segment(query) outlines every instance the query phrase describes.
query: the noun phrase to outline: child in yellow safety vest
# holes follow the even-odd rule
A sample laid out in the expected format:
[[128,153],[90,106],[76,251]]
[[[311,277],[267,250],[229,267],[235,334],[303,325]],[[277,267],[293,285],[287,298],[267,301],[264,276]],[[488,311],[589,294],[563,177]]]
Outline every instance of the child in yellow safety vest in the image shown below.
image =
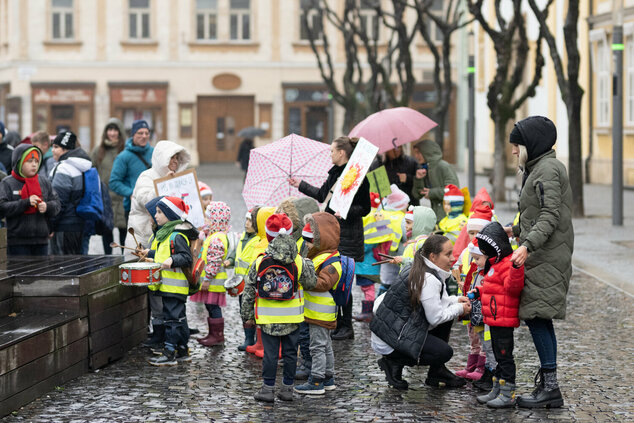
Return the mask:
[[409,239],[406,244],[402,255],[394,258],[394,263],[403,266],[413,263],[415,252],[421,248],[426,240],[433,232],[436,222],[436,217],[435,213],[431,208],[423,206],[412,206],[406,214],[405,219],[406,225],[406,229],[409,235]]
[[[150,364],[157,366],[174,366],[180,361],[191,361],[187,345],[189,336],[189,331],[186,318],[186,302],[189,291],[189,283],[181,268],[193,265],[193,260],[190,248],[189,236],[181,230],[183,224],[187,216],[188,206],[179,197],[164,197],[150,201],[156,206],[154,218],[157,224],[157,229],[151,240],[151,247],[141,253],[161,265],[162,282],[158,286],[163,306],[163,317],[165,328],[165,344],[161,355],[149,360]],[[193,231],[197,236],[197,231],[189,225]]]
[[[493,217],[492,209],[485,205],[481,205],[474,212],[468,220],[466,227],[470,242],[468,246],[463,251],[454,265],[454,275],[458,281],[460,290],[464,293],[473,288],[473,284],[477,281],[477,277],[473,273],[474,269],[472,267],[475,246],[477,243],[475,237],[486,225],[490,223]],[[466,367],[463,370],[457,371],[455,375],[475,381],[480,379],[485,372],[486,356],[478,333],[484,329],[483,326],[474,327],[472,324],[468,322],[468,332],[470,343],[470,352],[467,359]],[[466,286],[467,274],[472,286]]]
[[221,308],[226,306],[226,292],[224,284],[227,278],[226,267],[231,264],[228,257],[230,251],[227,233],[230,229],[231,209],[226,203],[217,201],[210,203],[205,211],[205,217],[209,226],[209,235],[203,243],[200,254],[204,262],[204,269],[201,274],[202,284],[199,292],[191,296],[191,302],[203,302],[209,314],[208,321],[208,336],[198,339],[199,344],[209,347],[224,343],[224,321]]
[[285,214],[273,214],[266,220],[266,237],[270,241],[264,255],[258,257],[250,268],[245,280],[241,310],[241,316],[244,324],[251,328],[256,324],[261,327],[261,338],[263,346],[263,360],[262,364],[263,386],[253,397],[258,401],[275,402],[275,384],[280,346],[283,360],[283,384],[278,394],[278,398],[285,401],[293,401],[293,387],[297,363],[297,350],[299,334],[299,324],[304,321],[304,302],[303,289],[310,290],[315,288],[317,281],[312,261],[301,257],[298,253],[296,243],[292,237],[292,222]]
[[456,241],[462,228],[466,224],[468,217],[463,213],[464,203],[464,195],[457,186],[450,184],[445,187],[445,194],[443,199],[444,205],[444,209],[447,214],[438,224],[439,231],[442,231],[443,235],[450,239],[453,245]]
[[322,211],[306,217],[306,224],[301,232],[308,246],[308,258],[312,259],[317,275],[317,285],[311,290],[304,290],[304,311],[305,321],[308,325],[310,336],[310,353],[312,361],[309,380],[305,383],[294,387],[296,393],[314,395],[322,395],[327,390],[335,390],[334,369],[334,356],[330,334],[337,326],[337,306],[329,290],[336,289],[342,274],[342,269],[338,251],[340,234],[340,227],[338,221],[333,215]]
[[[234,269],[234,274],[243,278],[245,278],[252,263],[256,258],[255,251],[255,246],[260,240],[256,233],[253,223],[255,219],[254,213],[258,213],[256,208],[246,213],[244,231],[241,235],[236,248],[236,253]],[[255,344],[255,327],[244,327],[245,340],[243,344],[237,347],[239,351],[245,351],[247,347]],[[239,303],[241,304],[243,295],[239,295]]]

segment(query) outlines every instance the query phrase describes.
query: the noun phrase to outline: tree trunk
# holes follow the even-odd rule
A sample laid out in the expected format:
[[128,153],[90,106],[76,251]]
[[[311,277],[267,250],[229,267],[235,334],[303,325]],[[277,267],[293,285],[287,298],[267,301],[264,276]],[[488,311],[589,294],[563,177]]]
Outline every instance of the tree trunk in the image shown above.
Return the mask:
[[572,194],[572,213],[573,217],[584,217],[583,184],[583,166],[582,162],[581,131],[581,97],[571,92],[575,89],[571,88],[570,105],[567,105],[568,113],[568,127],[569,137],[568,141],[569,147],[569,165],[568,163],[569,177]]
[[506,166],[506,151],[505,147],[506,137],[506,127],[507,121],[503,121],[499,118],[495,120],[495,142],[493,174],[493,186],[495,203],[504,202],[505,200],[505,188]]

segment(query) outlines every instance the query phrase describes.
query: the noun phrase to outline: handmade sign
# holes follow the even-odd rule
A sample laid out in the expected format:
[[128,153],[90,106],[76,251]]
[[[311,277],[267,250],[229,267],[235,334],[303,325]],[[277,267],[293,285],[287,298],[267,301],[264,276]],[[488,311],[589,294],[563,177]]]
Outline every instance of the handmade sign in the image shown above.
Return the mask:
[[189,206],[189,210],[187,219],[194,227],[198,228],[204,225],[204,216],[196,172],[193,168],[177,173],[172,176],[168,176],[154,180],[155,189],[158,196],[171,196],[180,198]]
[[342,218],[346,218],[355,195],[364,179],[379,149],[364,138],[361,137],[349,160],[343,172],[334,186],[333,194],[329,204],[329,206],[333,211],[338,212]]
[[378,193],[381,199],[391,194],[391,190],[389,178],[386,171],[385,166],[380,166],[380,167],[370,172],[368,172],[367,176],[370,186],[370,192]]

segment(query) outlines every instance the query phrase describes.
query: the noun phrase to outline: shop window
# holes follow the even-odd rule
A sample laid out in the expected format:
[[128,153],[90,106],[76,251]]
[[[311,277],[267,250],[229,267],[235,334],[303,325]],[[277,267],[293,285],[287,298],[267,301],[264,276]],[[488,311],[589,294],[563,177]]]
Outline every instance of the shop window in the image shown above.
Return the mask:
[[317,40],[322,37],[323,25],[323,15],[319,5],[319,0],[300,0],[300,40],[309,40],[311,36],[308,29],[304,23],[305,16],[309,24],[313,37]]
[[251,38],[250,31],[250,0],[230,0],[230,40],[248,40]]
[[52,0],[51,6],[51,16],[52,22],[51,27],[52,31],[51,36],[53,40],[70,40],[74,39],[74,26],[73,0]]
[[217,39],[217,0],[196,0],[196,36],[197,40],[213,40]]
[[183,103],[179,105],[179,116],[180,138],[193,138],[193,104],[189,103]]
[[150,39],[150,0],[129,0],[129,38],[133,40],[146,40]]
[[285,88],[284,92],[285,108],[285,133],[295,133],[317,141],[328,142],[332,135],[330,131],[330,116],[332,109],[328,92],[324,89],[320,87],[304,87],[298,86]]

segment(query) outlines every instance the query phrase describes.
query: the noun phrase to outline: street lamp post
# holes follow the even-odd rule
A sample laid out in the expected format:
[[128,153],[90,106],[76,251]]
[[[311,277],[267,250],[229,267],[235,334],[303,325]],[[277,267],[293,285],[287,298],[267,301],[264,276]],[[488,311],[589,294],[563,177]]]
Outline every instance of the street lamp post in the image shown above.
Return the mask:
[[612,130],[613,152],[612,193],[613,201],[612,220],[613,226],[623,226],[623,106],[622,94],[623,86],[623,52],[624,48],[623,39],[623,0],[613,0],[613,37],[612,42],[613,64],[613,121]]
[[475,51],[473,30],[470,30],[468,34],[468,66],[467,70],[468,76],[468,118],[467,133],[468,155],[468,187],[471,194],[473,196],[475,192],[475,64],[474,55]]

